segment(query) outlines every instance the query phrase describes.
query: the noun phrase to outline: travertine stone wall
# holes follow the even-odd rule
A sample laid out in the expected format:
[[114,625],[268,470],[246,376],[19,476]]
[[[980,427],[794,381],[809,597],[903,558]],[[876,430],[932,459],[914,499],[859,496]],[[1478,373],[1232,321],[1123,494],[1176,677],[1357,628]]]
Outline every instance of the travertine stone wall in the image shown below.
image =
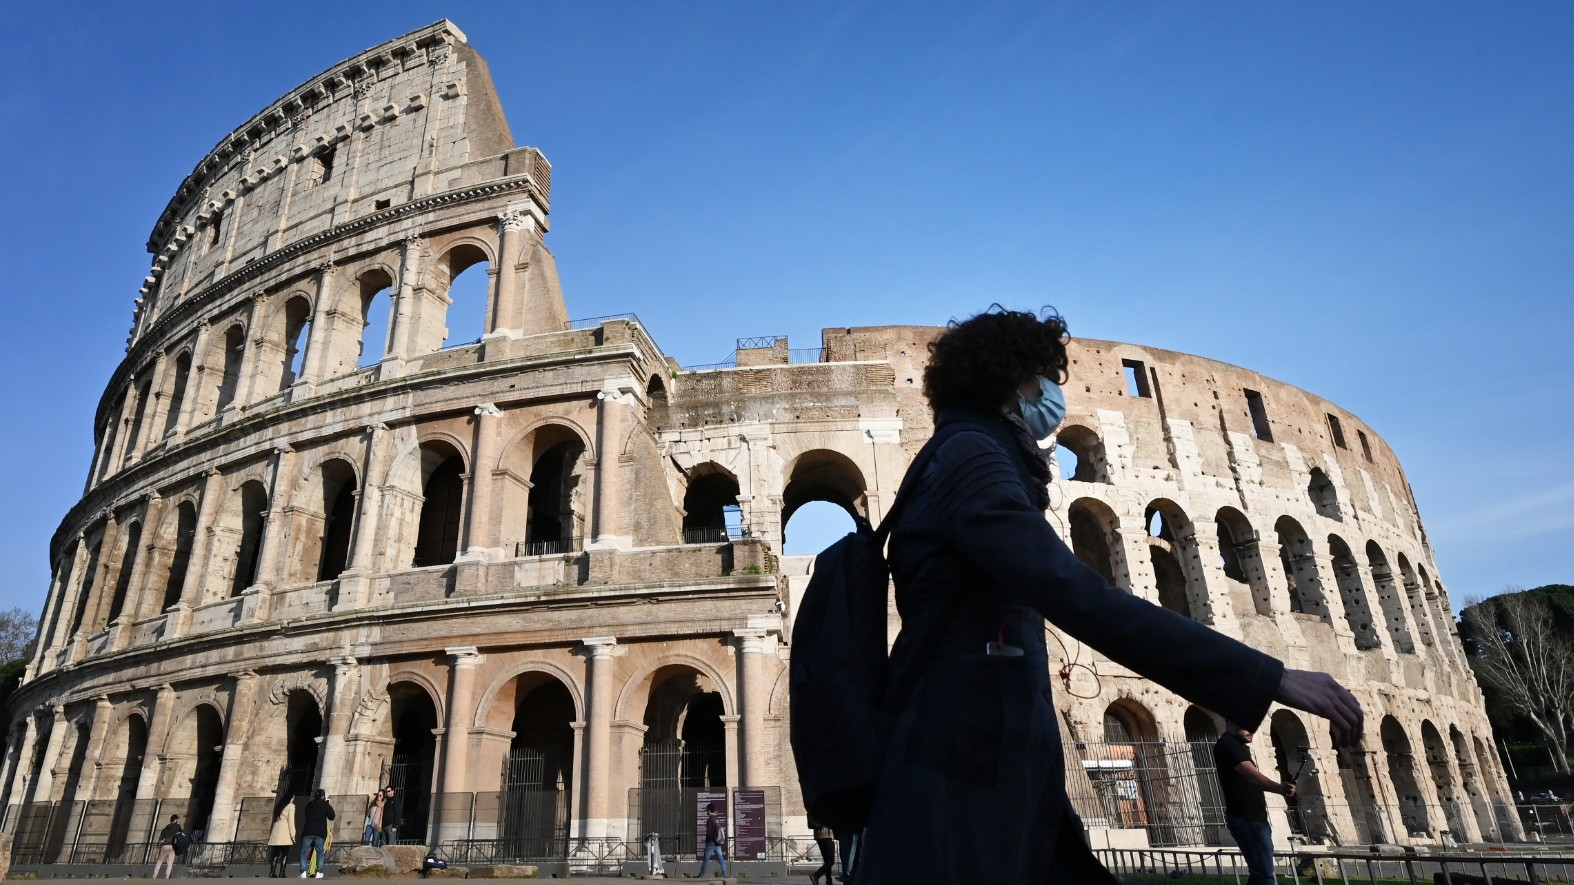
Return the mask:
[[[781,553],[786,523],[805,502],[825,501],[878,520],[931,426],[920,382],[934,327],[826,328],[817,358],[802,363],[784,339],[740,341],[735,366],[684,371],[632,315],[571,323],[547,245],[550,166],[537,149],[515,147],[483,62],[452,23],[441,22],[368,50],[305,82],[230,133],[193,169],[155,226],[131,339],[97,410],[95,457],[82,498],[61,521],[38,650],[16,695],[4,773],[6,830],[54,852],[38,821],[72,820],[77,839],[138,841],[155,822],[148,809],[181,810],[214,841],[250,838],[276,794],[317,786],[347,797],[394,778],[406,789],[418,838],[484,837],[456,796],[514,790],[562,791],[564,824],[575,837],[630,836],[655,795],[680,783],[780,787],[790,831],[802,821],[785,729],[790,623],[809,563]],[[1336,757],[1321,726],[1277,710],[1271,739],[1310,747],[1322,771],[1313,802],[1341,841],[1412,841],[1411,831],[1513,838],[1494,818],[1507,793],[1431,551],[1395,453],[1359,417],[1298,388],[1202,357],[1112,342],[1076,340],[1050,520],[1086,561],[1126,587],[1303,666],[1333,671],[1356,689],[1371,714],[1366,756]],[[1072,742],[1098,739],[1112,715],[1143,739],[1197,733],[1210,717],[1056,633],[1067,675],[1058,698]],[[450,283],[474,265],[489,268],[484,328],[449,330]],[[368,329],[381,304],[390,322]]]

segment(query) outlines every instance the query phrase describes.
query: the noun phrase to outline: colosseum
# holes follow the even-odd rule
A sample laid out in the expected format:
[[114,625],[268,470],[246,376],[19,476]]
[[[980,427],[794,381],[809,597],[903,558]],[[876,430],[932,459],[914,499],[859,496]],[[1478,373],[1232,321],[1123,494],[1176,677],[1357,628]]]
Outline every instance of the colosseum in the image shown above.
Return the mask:
[[[932,424],[919,383],[933,327],[826,328],[816,350],[791,350],[785,338],[740,339],[728,365],[685,368],[663,352],[634,314],[571,320],[548,244],[551,165],[537,148],[516,147],[485,63],[454,24],[444,20],[363,52],[313,77],[239,125],[194,166],[154,225],[129,344],[99,403],[89,481],[51,541],[52,578],[37,646],[9,714],[4,819],[19,864],[141,862],[161,822],[176,812],[212,846],[263,842],[276,798],[322,789],[335,799],[346,834],[359,828],[365,794],[388,782],[404,791],[400,839],[467,857],[611,857],[651,830],[692,841],[695,795],[714,790],[763,814],[763,856],[781,859],[809,840],[787,737],[785,680],[794,613],[813,557],[783,555],[786,521],[812,501],[878,520]],[[1521,835],[1433,555],[1399,460],[1374,429],[1340,406],[1252,371],[1192,355],[1109,341],[1076,340],[1049,518],[1085,562],[1117,584],[1303,667],[1333,672],[1356,691],[1369,714],[1363,749],[1335,752],[1324,724],[1276,707],[1257,746],[1258,765],[1300,785],[1295,800],[1269,796],[1277,837],[1324,845],[1512,840]],[[1228,845],[1209,748],[1221,722],[1051,629],[1071,789],[1095,845]],[[485,281],[484,327],[449,328],[452,282],[472,268]]]

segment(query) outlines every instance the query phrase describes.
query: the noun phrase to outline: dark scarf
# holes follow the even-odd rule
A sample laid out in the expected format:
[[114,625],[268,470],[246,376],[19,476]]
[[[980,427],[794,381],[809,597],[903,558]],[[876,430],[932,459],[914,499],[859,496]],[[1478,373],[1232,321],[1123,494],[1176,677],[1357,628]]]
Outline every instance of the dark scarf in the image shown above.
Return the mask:
[[1048,486],[1051,476],[1048,452],[1038,445],[1024,419],[1016,409],[1007,407],[1001,411],[1033,482],[1027,483],[1027,490],[1037,509],[1046,511],[1050,502]]

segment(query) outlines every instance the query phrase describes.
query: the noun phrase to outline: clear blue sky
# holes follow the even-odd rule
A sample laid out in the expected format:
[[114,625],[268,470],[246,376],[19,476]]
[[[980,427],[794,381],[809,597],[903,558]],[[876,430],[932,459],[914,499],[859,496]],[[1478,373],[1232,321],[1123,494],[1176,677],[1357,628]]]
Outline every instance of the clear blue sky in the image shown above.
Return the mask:
[[1574,581],[1568,536],[1574,531],[1574,346],[1574,3],[1044,3],[586,2],[334,4],[48,2],[7,16],[0,238],[6,311],[1,343],[4,493],[0,508],[0,607],[41,608],[48,581],[47,542],[87,475],[94,407],[122,352],[136,291],[149,265],[145,237],[179,181],[221,137],[288,89],[355,52],[447,16],[488,59],[517,142],[540,147],[554,163],[553,247],[573,317],[636,311],[665,350],[690,365],[723,359],[736,337],[788,333],[795,347],[816,347],[821,326],[938,323],[996,302],[1061,308],[1074,333],[1193,352],[1252,368],[1327,397],[1358,414],[1390,442],[1405,465],[1455,602],[1513,585]]

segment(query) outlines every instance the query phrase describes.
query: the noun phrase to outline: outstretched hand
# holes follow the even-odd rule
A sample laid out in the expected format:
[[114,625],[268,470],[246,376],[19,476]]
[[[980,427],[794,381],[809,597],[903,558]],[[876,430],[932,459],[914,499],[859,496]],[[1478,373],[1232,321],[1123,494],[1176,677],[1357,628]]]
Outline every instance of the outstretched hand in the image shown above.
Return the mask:
[[1359,703],[1351,693],[1326,673],[1286,669],[1282,676],[1276,700],[1288,706],[1327,718],[1333,727],[1336,746],[1355,746],[1361,741],[1364,715]]

